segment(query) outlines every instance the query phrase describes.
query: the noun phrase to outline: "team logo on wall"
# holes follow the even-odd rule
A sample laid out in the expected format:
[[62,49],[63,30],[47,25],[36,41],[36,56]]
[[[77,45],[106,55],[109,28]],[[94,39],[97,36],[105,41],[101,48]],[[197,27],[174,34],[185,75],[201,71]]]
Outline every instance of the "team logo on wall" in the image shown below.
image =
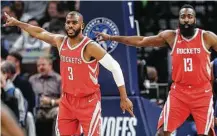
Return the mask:
[[[93,40],[98,41],[98,39],[96,39],[96,35],[95,35],[94,31],[102,32],[110,35],[119,35],[119,31],[117,25],[111,20],[107,18],[103,17],[99,17],[99,18],[92,19],[86,26],[84,30],[84,35],[85,35],[92,39]],[[109,53],[110,53],[117,47],[118,43],[118,42],[107,40],[109,41],[103,41],[97,42]]]

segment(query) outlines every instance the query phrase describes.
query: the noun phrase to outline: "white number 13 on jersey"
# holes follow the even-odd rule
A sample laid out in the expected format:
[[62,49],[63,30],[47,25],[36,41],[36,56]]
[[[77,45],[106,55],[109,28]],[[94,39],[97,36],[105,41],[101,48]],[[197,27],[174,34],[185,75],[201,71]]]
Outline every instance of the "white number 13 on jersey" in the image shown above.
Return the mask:
[[72,67],[68,67],[69,77],[68,75],[69,80],[73,80],[73,71]]
[[184,58],[184,70],[185,72],[189,72],[193,71],[193,67],[192,58]]

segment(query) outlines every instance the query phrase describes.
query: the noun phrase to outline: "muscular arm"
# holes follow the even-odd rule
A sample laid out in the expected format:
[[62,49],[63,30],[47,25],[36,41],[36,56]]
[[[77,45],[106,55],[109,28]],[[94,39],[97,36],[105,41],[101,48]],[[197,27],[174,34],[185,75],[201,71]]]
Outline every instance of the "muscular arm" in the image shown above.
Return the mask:
[[208,31],[207,30],[204,34],[204,41],[206,45],[207,47],[208,45],[208,48],[212,47],[216,52],[217,50],[217,35],[212,32]]
[[39,28],[41,27],[31,25],[17,20],[17,19],[14,18],[9,16],[7,13],[4,13],[6,20],[6,24],[4,24],[5,28],[7,26],[15,26],[19,27],[27,32],[32,36],[36,38],[44,41],[54,46],[57,46],[58,47],[61,43],[63,39],[64,36],[56,34],[53,34],[48,32],[42,28]]
[[121,106],[123,113],[126,110],[132,115],[130,116],[134,116],[133,111],[133,106],[132,102],[128,99],[125,86],[123,74],[121,69],[120,66],[116,60],[114,60],[112,56],[107,53],[101,46],[96,43],[89,43],[86,48],[85,53],[87,54],[88,58],[93,57],[102,65],[108,70],[111,71],[116,84],[118,87],[120,95],[121,102]]
[[141,36],[110,36],[110,40],[119,42],[127,45],[139,47],[153,46],[158,47],[165,46],[167,42],[168,44],[167,38],[174,32],[171,30],[167,30],[160,32],[158,35],[145,37]]
[[54,46],[59,46],[61,43],[64,36],[63,35],[55,34],[49,32],[45,30],[44,29],[37,26],[35,26],[19,21],[18,20],[17,26],[29,33],[30,35],[36,38],[44,41]]
[[[86,51],[89,57],[87,58],[93,57],[103,65],[104,67],[112,72],[114,79],[115,80],[117,85],[118,86],[120,91],[121,97],[125,98],[127,97],[126,92],[124,85],[124,81],[121,83],[117,83],[117,82],[121,82],[116,80],[123,80],[123,76],[122,71],[120,67],[120,66],[116,60],[115,60],[108,54],[107,53],[101,46],[94,42],[89,44],[88,44],[86,48]],[[109,55],[109,59],[110,59],[112,60],[106,63],[108,64],[103,64],[102,59],[106,56],[104,55]]]

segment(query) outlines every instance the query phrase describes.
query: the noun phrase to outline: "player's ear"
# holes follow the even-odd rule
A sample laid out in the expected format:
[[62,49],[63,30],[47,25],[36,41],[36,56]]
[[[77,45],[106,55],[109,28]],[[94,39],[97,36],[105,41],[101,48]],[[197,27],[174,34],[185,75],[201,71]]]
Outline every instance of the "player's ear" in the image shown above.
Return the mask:
[[82,22],[81,29],[83,30],[85,26],[84,22],[83,24]]

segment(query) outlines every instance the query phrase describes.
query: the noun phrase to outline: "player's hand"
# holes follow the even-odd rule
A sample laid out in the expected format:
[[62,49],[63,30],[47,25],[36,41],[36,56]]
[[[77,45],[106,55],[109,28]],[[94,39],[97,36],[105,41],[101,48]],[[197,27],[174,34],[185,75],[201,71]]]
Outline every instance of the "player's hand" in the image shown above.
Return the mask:
[[40,100],[40,104],[43,105],[50,105],[51,103],[51,98],[45,96],[41,96]]
[[4,27],[9,26],[15,26],[20,22],[18,20],[13,17],[9,16],[5,11],[4,14],[4,15],[6,19],[6,23],[3,25]]
[[97,41],[105,41],[110,40],[111,35],[110,35],[103,33],[94,31],[95,34],[97,38]]
[[120,104],[121,110],[122,108],[123,113],[125,113],[125,111],[128,111],[132,117],[136,117],[135,116],[133,112],[133,104],[129,98],[125,98],[127,99],[121,99]]

